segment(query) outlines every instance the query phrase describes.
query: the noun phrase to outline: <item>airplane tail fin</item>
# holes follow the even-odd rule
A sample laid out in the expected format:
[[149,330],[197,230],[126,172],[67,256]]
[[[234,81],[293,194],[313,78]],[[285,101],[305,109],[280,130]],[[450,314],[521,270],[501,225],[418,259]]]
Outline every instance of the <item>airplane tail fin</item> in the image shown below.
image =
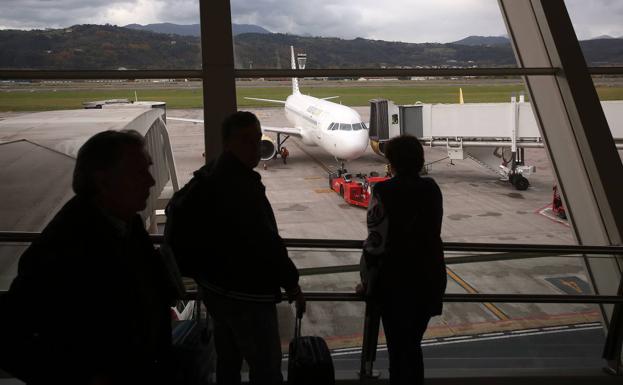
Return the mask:
[[[294,77],[292,79],[292,90],[293,94],[297,94],[300,93],[299,88],[298,78]],[[295,70],[297,69],[296,60],[293,46],[290,46],[291,50],[291,67],[294,71]]]

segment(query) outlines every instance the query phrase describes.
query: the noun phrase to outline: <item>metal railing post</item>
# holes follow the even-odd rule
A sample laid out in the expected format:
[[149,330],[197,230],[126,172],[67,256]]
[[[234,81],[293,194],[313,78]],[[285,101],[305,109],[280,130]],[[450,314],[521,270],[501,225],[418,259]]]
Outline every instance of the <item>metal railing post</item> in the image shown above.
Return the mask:
[[373,367],[376,355],[380,325],[380,310],[377,304],[366,302],[363,332],[362,350],[361,357],[361,362],[359,375],[361,382],[365,382],[366,380],[379,378],[380,374],[378,371],[374,371]]

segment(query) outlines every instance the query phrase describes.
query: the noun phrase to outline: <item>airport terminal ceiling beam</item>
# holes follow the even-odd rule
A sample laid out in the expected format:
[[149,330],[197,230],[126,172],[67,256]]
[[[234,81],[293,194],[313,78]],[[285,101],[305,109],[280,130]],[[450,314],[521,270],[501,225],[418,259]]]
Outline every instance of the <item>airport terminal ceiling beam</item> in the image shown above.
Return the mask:
[[[535,114],[567,208],[567,214],[573,226],[575,236],[579,244],[602,245],[621,245],[623,237],[623,183],[620,183],[623,167],[596,92],[563,0],[498,0],[512,43],[519,67],[549,67],[560,68],[555,76],[524,76]],[[605,295],[620,294],[621,268],[619,261],[613,260],[585,260],[596,292]],[[620,326],[618,320],[611,319],[609,333],[616,333]],[[606,324],[613,315],[612,305],[604,308]]]
[[206,163],[220,154],[222,150],[220,129],[222,121],[237,110],[234,65],[231,14],[230,0],[200,0],[202,64],[205,153]]

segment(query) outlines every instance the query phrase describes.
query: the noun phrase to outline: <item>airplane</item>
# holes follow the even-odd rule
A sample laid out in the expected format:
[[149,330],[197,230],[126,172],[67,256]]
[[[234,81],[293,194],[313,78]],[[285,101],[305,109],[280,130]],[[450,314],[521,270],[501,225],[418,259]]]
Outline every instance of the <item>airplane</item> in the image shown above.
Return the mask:
[[[340,173],[344,173],[344,162],[358,158],[366,151],[369,141],[368,128],[356,110],[328,100],[336,97],[319,98],[302,94],[299,89],[298,78],[292,78],[292,93],[285,101],[260,98],[245,98],[248,99],[276,103],[284,105],[286,117],[293,127],[273,127],[262,125],[262,132],[277,133],[277,144],[265,134],[262,138],[262,160],[268,160],[274,158],[281,149],[284,142],[291,136],[299,137],[303,144],[310,146],[319,146],[334,157],[341,164]],[[298,54],[298,69],[305,69],[306,55]],[[203,120],[171,117],[169,115],[168,120],[172,120],[203,123]],[[295,60],[294,49],[291,45],[291,61],[292,69],[297,69],[297,60]],[[281,135],[285,136],[282,141]]]

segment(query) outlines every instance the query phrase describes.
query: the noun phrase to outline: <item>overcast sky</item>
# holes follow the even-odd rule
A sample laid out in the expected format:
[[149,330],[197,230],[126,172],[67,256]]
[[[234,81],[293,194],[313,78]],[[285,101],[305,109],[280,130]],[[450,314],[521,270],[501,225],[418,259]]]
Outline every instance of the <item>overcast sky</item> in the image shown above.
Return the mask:
[[[454,41],[470,35],[498,36],[506,33],[496,0],[305,0],[232,0],[232,18],[235,23],[257,24],[273,32],[349,38],[361,37],[385,40],[415,42],[445,42]],[[51,27],[56,28],[85,23],[126,25],[132,23],[144,24],[162,22],[171,22],[181,24],[198,23],[198,0],[0,0],[0,29],[15,28],[23,29]],[[623,0],[565,0],[580,40],[602,35],[623,36]]]

